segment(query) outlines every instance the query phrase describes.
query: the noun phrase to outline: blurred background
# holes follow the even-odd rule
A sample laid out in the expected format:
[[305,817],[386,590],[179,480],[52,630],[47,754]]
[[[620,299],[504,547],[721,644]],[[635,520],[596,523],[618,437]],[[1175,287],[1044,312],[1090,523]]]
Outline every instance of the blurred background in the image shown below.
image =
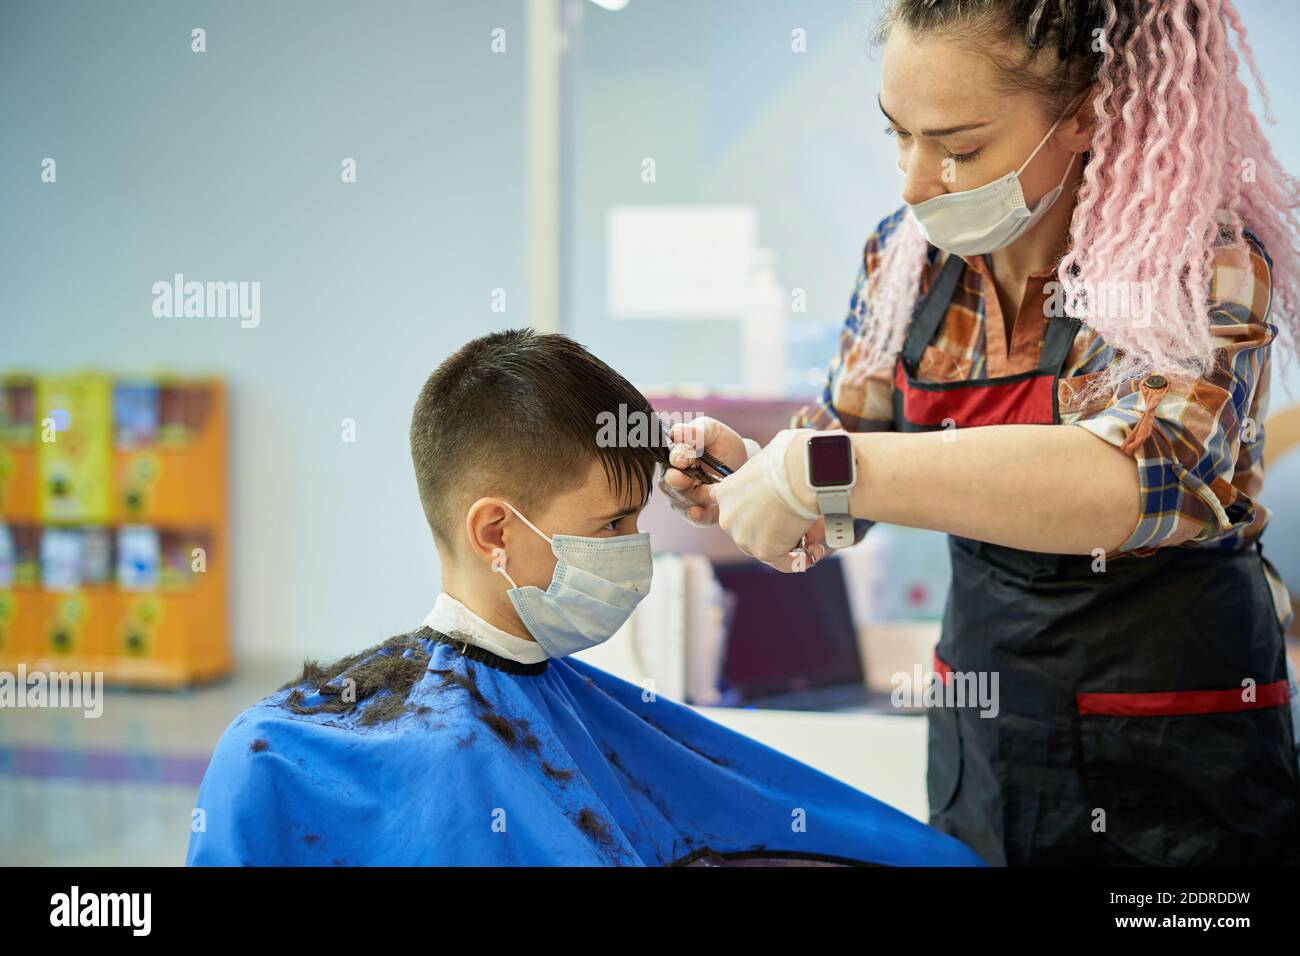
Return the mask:
[[[98,719],[67,709],[0,708],[0,864],[177,864],[183,860],[194,796],[214,743],[234,715],[282,685],[306,658],[331,660],[418,625],[440,589],[438,560],[416,496],[406,439],[410,410],[424,377],[464,341],[495,329],[528,325],[569,333],[620,370],[665,410],[718,416],[763,441],[817,393],[836,344],[868,233],[900,204],[894,144],[880,132],[877,55],[868,42],[881,5],[870,0],[545,0],[49,3],[0,1],[0,437],[0,671],[27,664],[103,671],[109,684]],[[625,630],[589,659],[631,679],[654,678],[662,690],[924,819],[925,721],[888,703],[891,675],[928,664],[948,583],[944,537],[887,525],[808,575],[783,576],[739,562],[727,540],[676,523],[657,500],[642,521],[658,549],[655,592]],[[1263,500],[1275,512],[1265,548],[1292,592],[1300,592],[1300,384],[1293,370],[1272,388],[1277,430]],[[1283,164],[1300,171],[1300,80],[1286,3],[1237,0],[1278,117],[1268,133]],[[244,312],[185,316],[180,295],[186,283],[233,283]],[[61,433],[57,455],[37,453],[45,419]],[[671,250],[671,263],[647,271],[647,248]]]

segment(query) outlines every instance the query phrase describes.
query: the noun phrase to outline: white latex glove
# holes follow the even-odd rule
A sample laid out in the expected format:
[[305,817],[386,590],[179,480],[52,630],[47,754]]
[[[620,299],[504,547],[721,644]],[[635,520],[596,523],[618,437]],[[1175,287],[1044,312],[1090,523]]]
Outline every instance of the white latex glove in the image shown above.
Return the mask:
[[676,467],[666,469],[658,483],[673,509],[686,520],[697,527],[708,527],[717,523],[718,510],[707,490],[708,486],[678,470],[693,465],[701,449],[734,470],[738,470],[760,448],[754,440],[742,438],[734,429],[713,418],[701,416],[690,421],[673,425],[668,432],[674,444],[669,453],[669,462]]
[[801,544],[780,559],[765,562],[770,566],[784,573],[809,571],[818,561],[835,550],[826,545],[824,519],[819,516],[818,520],[812,524],[801,540]]
[[[769,444],[737,471],[717,484],[705,486],[717,509],[717,521],[742,551],[772,566],[787,570],[793,553],[804,536],[822,517],[810,506],[815,500],[801,470],[788,468],[787,459],[802,461],[807,440],[814,432],[809,429],[787,429],[778,433]],[[792,485],[791,471],[797,472],[798,488]]]

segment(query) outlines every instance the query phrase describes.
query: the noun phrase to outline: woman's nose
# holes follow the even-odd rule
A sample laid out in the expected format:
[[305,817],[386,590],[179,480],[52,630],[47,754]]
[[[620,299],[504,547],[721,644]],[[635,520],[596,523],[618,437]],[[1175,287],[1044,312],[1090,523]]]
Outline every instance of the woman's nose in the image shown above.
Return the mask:
[[901,193],[902,200],[909,205],[916,205],[947,191],[937,175],[930,175],[920,168],[924,165],[914,160],[907,162],[900,158],[897,165],[904,178],[904,183]]

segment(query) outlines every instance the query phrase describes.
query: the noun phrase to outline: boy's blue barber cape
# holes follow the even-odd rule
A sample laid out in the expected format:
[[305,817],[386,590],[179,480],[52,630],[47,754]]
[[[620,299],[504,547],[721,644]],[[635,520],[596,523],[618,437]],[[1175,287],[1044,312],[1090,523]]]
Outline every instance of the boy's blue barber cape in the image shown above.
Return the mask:
[[243,713],[222,735],[199,792],[203,829],[191,835],[188,865],[661,865],[745,855],[767,859],[900,865],[981,865],[979,858],[961,843],[808,766],[660,697],[570,657],[528,664],[507,661],[425,627],[362,653],[319,688],[313,679],[284,689]]

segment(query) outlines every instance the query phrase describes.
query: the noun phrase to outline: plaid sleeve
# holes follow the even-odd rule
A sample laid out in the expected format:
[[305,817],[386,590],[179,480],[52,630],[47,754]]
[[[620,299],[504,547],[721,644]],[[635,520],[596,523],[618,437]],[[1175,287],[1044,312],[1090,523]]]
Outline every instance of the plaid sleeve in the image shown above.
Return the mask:
[[1256,504],[1243,489],[1244,481],[1233,482],[1237,471],[1252,469],[1262,450],[1259,422],[1267,389],[1268,345],[1277,334],[1277,327],[1267,322],[1271,285],[1271,261],[1259,245],[1252,241],[1248,275],[1222,260],[1216,261],[1211,293],[1210,323],[1219,346],[1215,369],[1203,376],[1157,374],[1126,383],[1096,412],[1073,422],[1131,455],[1137,460],[1140,498],[1139,520],[1128,539],[1110,554],[1153,555],[1160,548],[1192,541],[1203,543],[1229,538],[1256,520]]

